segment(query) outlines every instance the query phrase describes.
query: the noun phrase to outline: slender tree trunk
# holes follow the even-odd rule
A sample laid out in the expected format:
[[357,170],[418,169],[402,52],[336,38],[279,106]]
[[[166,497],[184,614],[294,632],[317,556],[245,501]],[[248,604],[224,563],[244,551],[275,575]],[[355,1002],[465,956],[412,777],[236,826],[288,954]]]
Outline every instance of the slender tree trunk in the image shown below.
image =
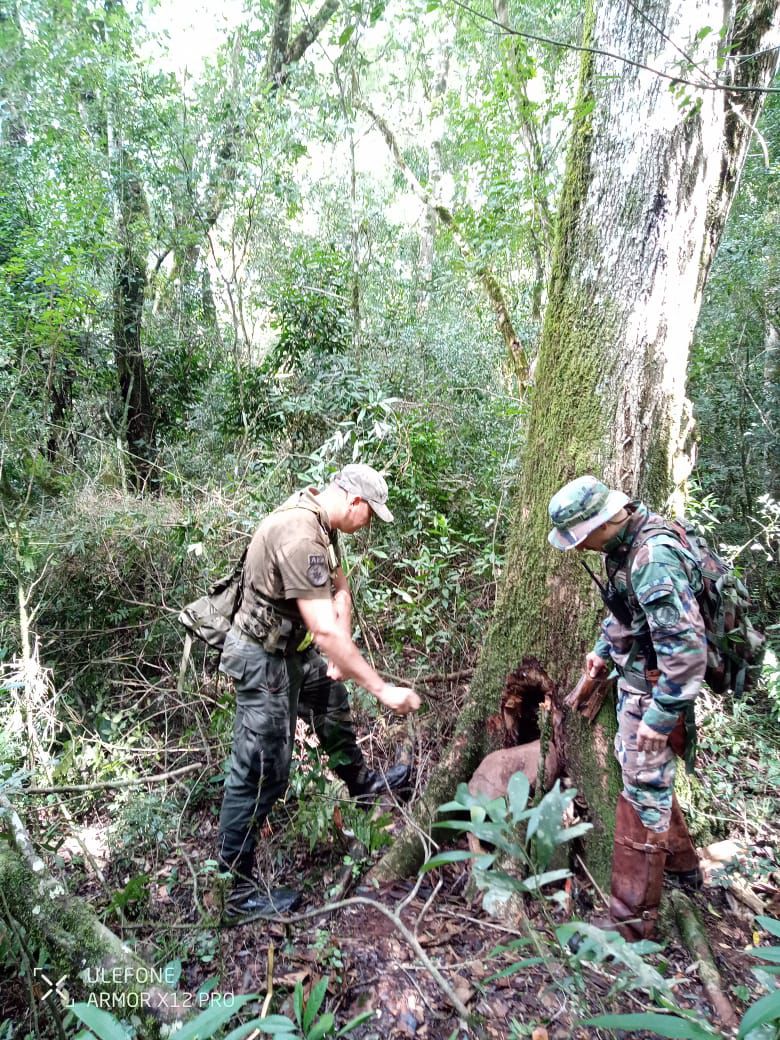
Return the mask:
[[[199,225],[204,239],[216,225],[233,191],[241,160],[246,125],[236,114],[241,108],[242,93],[247,89],[243,82],[250,68],[243,60],[244,36],[239,30],[233,37],[231,56],[231,78],[225,101],[228,112],[219,144],[215,151],[211,174],[200,199],[193,199],[194,219]],[[260,97],[264,95],[263,85],[273,93],[286,82],[292,67],[300,61],[338,9],[338,0],[326,0],[314,14],[307,18],[303,29],[290,39],[292,12],[291,0],[276,0],[273,23],[265,65],[265,85],[261,84]],[[193,272],[201,269],[203,245],[203,241],[190,243],[186,249],[186,264],[182,264],[182,271]],[[207,269],[203,266],[202,281],[206,297],[211,295],[210,284],[206,292]],[[193,214],[179,215],[179,221],[184,225],[193,220]]]
[[[431,779],[435,799],[424,799],[422,818],[470,772],[485,750],[485,718],[496,709],[506,675],[526,654],[538,657],[563,692],[575,683],[585,652],[593,645],[600,612],[572,554],[553,551],[547,543],[549,497],[567,480],[589,471],[660,508],[689,473],[683,441],[688,429],[685,384],[688,350],[707,274],[728,212],[762,96],[754,91],[692,90],[690,105],[658,75],[591,52],[583,55],[578,102],[558,220],[557,238],[508,556],[494,618],[454,742],[459,749]],[[706,84],[718,68],[718,46],[729,57],[719,76],[734,86],[766,85],[777,62],[778,6],[775,2],[739,2],[726,9],[718,0],[665,0],[652,5],[652,18],[630,0],[588,5],[584,45],[624,56],[672,75],[680,74],[681,49],[694,52],[698,67],[683,75]],[[614,799],[619,782],[610,747],[614,723],[605,707],[592,730],[575,718],[567,720],[567,769],[586,801],[595,827],[588,851],[592,873],[601,884],[608,879]],[[389,854],[382,872],[387,875],[412,862],[419,843],[410,830]],[[696,36],[704,25],[714,30],[697,43]]]
[[[517,118],[524,142],[524,158],[528,171],[529,181],[536,186],[533,192],[533,211],[528,229],[535,274],[532,290],[532,304],[531,317],[535,322],[541,319],[544,290],[549,274],[549,263],[552,252],[553,227],[554,223],[548,196],[539,186],[544,183],[549,163],[535,109],[526,89],[528,74],[522,70],[519,49],[525,42],[509,35],[500,40],[500,52],[508,74],[514,95]],[[496,20],[508,27],[512,24],[510,16],[508,0],[492,0]]]
[[520,388],[524,387],[529,377],[529,359],[514,327],[508,304],[501,286],[494,274],[481,262],[476,259],[470,246],[460,229],[451,211],[422,186],[404,158],[396,137],[386,121],[366,104],[356,105],[371,117],[384,138],[396,164],[411,188],[424,203],[449,230],[465,262],[484,291],[494,312],[497,328],[506,347],[513,373]]
[[[444,131],[443,103],[446,92],[451,54],[454,38],[455,23],[448,18],[443,31],[434,74],[430,97],[431,110],[428,131],[428,191],[431,197],[437,199],[441,197],[442,165],[442,142]],[[425,220],[420,240],[420,251],[418,267],[418,290],[417,309],[420,316],[427,311],[431,296],[436,234],[439,219],[434,209],[428,205],[425,212]]]
[[118,237],[121,244],[115,263],[113,329],[114,353],[123,412],[123,424],[131,467],[131,481],[136,490],[143,490],[151,479],[155,453],[155,420],[151,392],[142,347],[143,312],[147,278],[146,265],[148,252],[145,247],[147,210],[143,189],[139,180],[128,164],[128,160],[121,147],[118,151],[120,167],[117,186]]
[[771,320],[767,320],[765,329],[764,352],[764,407],[765,421],[768,427],[765,438],[763,455],[764,489],[775,501],[780,501],[780,453],[777,448],[780,443],[780,332],[777,327]]

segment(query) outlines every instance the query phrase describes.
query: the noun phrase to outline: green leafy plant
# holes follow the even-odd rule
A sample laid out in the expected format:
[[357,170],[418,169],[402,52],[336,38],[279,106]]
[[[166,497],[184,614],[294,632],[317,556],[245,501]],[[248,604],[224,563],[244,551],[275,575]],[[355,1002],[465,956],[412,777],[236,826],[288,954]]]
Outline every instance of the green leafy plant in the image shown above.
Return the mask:
[[[530,784],[525,774],[517,773],[509,781],[506,798],[491,799],[483,795],[471,795],[465,783],[458,786],[455,800],[440,806],[440,812],[469,812],[469,821],[458,819],[440,820],[436,826],[473,834],[479,841],[493,845],[496,851],[479,854],[464,850],[446,851],[430,858],[421,869],[426,871],[451,862],[474,858],[474,876],[481,889],[537,894],[544,887],[564,880],[571,875],[567,868],[547,869],[557,848],[587,832],[592,825],[584,822],[568,827],[563,824],[564,812],[577,795],[574,789],[562,790],[559,782],[534,806],[529,806]],[[502,854],[523,867],[524,876],[517,877],[496,866]],[[522,831],[519,824],[527,825]]]
[[[669,990],[667,981],[658,976],[662,985],[655,982],[646,988],[667,1013],[653,1011],[631,1014],[612,1014],[596,1016],[583,1024],[612,1030],[631,1031],[650,1031],[659,1036],[689,1040],[720,1040],[723,1034],[691,1013],[683,1011]],[[758,980],[769,992],[751,1005],[743,1015],[738,1030],[738,1040],[776,1040],[780,1033],[780,946],[774,945],[766,947],[755,947],[749,952],[754,957],[767,963],[761,967],[752,969]],[[780,921],[766,916],[757,916],[756,922],[773,936],[780,937]],[[589,935],[588,949],[603,949],[608,940],[605,933]],[[568,925],[558,930],[560,940],[565,941],[572,933],[569,929],[588,929],[591,934],[600,931],[583,925]]]
[[336,1031],[335,1016],[330,1012],[319,1015],[328,988],[328,977],[323,977],[312,989],[307,1000],[305,999],[302,984],[297,982],[293,994],[293,1007],[296,1021],[304,1040],[320,1040],[325,1037],[332,1036],[339,1037],[347,1035],[360,1024],[372,1017],[372,1012],[363,1012],[351,1019],[347,1024]]

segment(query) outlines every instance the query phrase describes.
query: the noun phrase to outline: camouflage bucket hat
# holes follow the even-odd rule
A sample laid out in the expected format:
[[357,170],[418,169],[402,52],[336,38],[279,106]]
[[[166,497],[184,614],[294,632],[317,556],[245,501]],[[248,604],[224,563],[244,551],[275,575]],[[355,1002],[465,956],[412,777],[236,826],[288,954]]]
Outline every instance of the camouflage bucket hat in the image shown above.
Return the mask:
[[594,530],[617,513],[631,500],[621,491],[609,489],[605,484],[593,476],[587,475],[569,482],[552,497],[549,504],[549,516],[554,528],[548,534],[548,542],[557,549],[568,550],[576,547]]
[[385,522],[393,522],[393,515],[387,507],[388,487],[386,482],[379,472],[367,464],[358,463],[345,466],[334,478],[334,482],[341,488],[358,496],[366,501],[377,516]]

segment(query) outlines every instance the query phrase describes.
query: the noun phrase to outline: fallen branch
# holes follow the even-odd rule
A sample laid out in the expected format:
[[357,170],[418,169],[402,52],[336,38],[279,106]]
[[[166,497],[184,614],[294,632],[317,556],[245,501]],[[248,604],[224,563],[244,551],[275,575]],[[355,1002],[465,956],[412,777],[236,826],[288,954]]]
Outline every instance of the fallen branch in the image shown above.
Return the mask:
[[426,675],[415,676],[410,680],[409,676],[404,677],[393,675],[389,673],[383,673],[384,677],[395,682],[402,684],[411,682],[413,686],[417,684],[432,684],[452,682],[470,678],[474,675],[474,668],[466,668],[446,673],[433,673]]
[[730,886],[726,891],[750,909],[755,914],[765,914],[767,909],[761,898],[740,882],[736,880],[731,880]]
[[6,788],[6,794],[49,794],[72,793],[124,788],[149,784],[154,784],[179,777],[188,773],[205,769],[204,763],[195,763],[166,773],[151,776],[112,781],[98,782],[91,784],[55,786],[49,787],[33,786],[21,788]]
[[728,1028],[737,1028],[738,1019],[733,1007],[724,992],[721,978],[715,963],[708,941],[691,902],[681,891],[671,891],[670,897],[678,927],[685,943],[696,960],[696,966],[707,996],[720,1022]]
[[449,1002],[462,1018],[469,1018],[469,1010],[425,952],[413,932],[404,924],[399,915],[406,903],[402,903],[398,913],[391,910],[383,904],[367,897],[354,896],[300,914],[273,918],[277,922],[284,925],[293,924],[335,912],[348,907],[359,905],[369,907],[384,915],[400,933],[411,947],[415,954]]

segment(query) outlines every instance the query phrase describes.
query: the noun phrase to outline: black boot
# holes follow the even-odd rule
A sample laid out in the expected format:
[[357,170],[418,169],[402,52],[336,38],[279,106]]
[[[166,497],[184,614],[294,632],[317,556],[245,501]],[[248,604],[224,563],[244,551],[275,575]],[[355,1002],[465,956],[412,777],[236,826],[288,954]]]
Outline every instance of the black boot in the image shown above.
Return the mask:
[[249,922],[256,919],[269,918],[290,913],[300,905],[302,894],[298,891],[285,887],[263,891],[256,882],[237,876],[227,897],[222,916],[222,924],[229,926]]
[[232,875],[231,887],[226,897],[221,922],[225,925],[233,925],[248,922],[255,919],[272,917],[292,912],[301,902],[302,894],[294,889],[283,887],[269,890],[253,877],[253,856],[243,852],[232,864],[220,860],[221,868]]
[[346,784],[351,796],[363,804],[374,799],[371,798],[389,790],[402,798],[410,792],[411,765],[399,763],[389,768],[386,772],[370,770],[363,765],[350,765],[337,767],[336,772]]

